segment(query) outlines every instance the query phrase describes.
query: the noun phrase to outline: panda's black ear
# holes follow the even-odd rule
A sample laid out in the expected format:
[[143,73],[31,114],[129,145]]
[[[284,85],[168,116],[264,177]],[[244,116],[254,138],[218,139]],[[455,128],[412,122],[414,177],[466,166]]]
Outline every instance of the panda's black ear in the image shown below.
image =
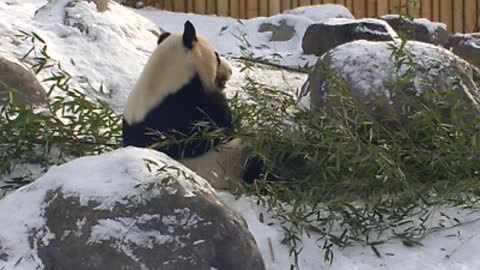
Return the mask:
[[163,32],[165,33],[162,33],[159,37],[157,41],[157,45],[159,45],[161,43],[172,34],[168,32]]
[[187,48],[192,49],[194,44],[197,40],[196,31],[193,25],[190,21],[187,21],[185,24],[184,28],[183,39],[184,46]]

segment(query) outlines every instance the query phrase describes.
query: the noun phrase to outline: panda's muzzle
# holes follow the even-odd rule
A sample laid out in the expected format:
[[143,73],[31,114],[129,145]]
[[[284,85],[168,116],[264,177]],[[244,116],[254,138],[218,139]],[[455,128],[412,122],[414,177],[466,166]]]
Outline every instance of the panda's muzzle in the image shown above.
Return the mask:
[[226,86],[226,82],[227,84],[228,78],[226,77],[218,77],[216,80],[216,84],[218,88],[224,89]]

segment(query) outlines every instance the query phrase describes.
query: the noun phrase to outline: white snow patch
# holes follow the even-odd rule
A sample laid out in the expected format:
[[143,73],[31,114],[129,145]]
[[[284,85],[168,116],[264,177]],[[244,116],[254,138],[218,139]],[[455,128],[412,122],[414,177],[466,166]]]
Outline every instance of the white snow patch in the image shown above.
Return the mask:
[[[242,52],[240,48],[241,43],[239,39],[243,34],[251,46],[248,48],[253,57],[259,57],[275,63],[281,63],[282,65],[295,66],[313,65],[317,57],[309,55],[304,55],[301,47],[302,39],[307,27],[313,23],[320,22],[332,18],[354,18],[351,14],[345,7],[338,5],[318,5],[320,6],[303,7],[291,10],[281,14],[269,17],[261,17],[245,20],[239,20],[226,17],[208,16],[183,13],[176,13],[148,8],[137,10],[137,12],[156,23],[160,29],[169,32],[179,32],[183,30],[183,26],[186,20],[190,20],[195,26],[199,34],[207,38],[221,54],[236,57],[242,56]],[[295,34],[289,41],[270,42],[271,32],[266,32],[262,33],[258,32],[260,25],[266,23],[275,25],[279,25],[281,21],[295,29]]]
[[96,243],[106,241],[113,241],[114,245],[113,247],[118,249],[120,252],[123,245],[135,244],[135,245],[147,248],[152,248],[156,245],[160,245],[175,241],[174,237],[170,235],[165,235],[156,230],[150,230],[140,229],[138,225],[142,224],[146,221],[142,215],[141,217],[129,218],[106,219],[98,220],[99,224],[93,226],[90,237],[87,241],[87,243]]
[[[156,172],[149,172],[145,164],[145,159],[181,168],[192,175],[193,179],[180,179],[179,183],[188,191],[201,190],[207,192],[214,192],[208,183],[180,164],[172,160],[162,153],[151,150],[128,147],[107,154],[80,158],[60,166],[52,168],[43,176],[31,184],[23,187],[8,195],[0,201],[0,244],[4,251],[10,256],[7,262],[0,261],[0,269],[11,269],[30,270],[41,264],[36,254],[36,249],[31,249],[28,237],[36,231],[35,237],[47,243],[54,236],[49,232],[44,232],[37,230],[44,226],[46,222],[44,214],[46,196],[48,191],[61,190],[66,197],[74,196],[79,198],[81,203],[92,201],[99,203],[103,209],[107,209],[118,203],[123,203],[125,198],[136,196],[140,197],[145,192],[137,185],[157,182]],[[127,218],[115,220],[103,220],[92,233],[91,241],[107,240],[122,235],[131,226],[127,240],[134,243],[153,244],[148,241],[168,241],[169,237],[153,232],[147,234],[153,238],[149,240],[144,238],[145,234],[136,233],[136,227],[132,226],[135,220],[158,218],[154,216],[146,215],[136,218]],[[201,218],[192,214],[188,214],[189,209],[177,209],[174,214],[185,217],[177,222],[188,228],[196,225]],[[79,220],[77,229],[81,228],[83,221]]]
[[[464,222],[473,222],[459,227],[447,229],[431,234],[422,242],[423,246],[411,247],[406,247],[398,241],[392,241],[377,247],[382,257],[377,257],[369,246],[358,245],[342,249],[333,248],[335,258],[331,265],[323,260],[324,249],[322,249],[323,241],[318,239],[318,235],[314,234],[301,236],[301,242],[299,246],[303,248],[299,258],[299,265],[301,270],[352,270],[415,270],[419,269],[430,270],[473,270],[480,269],[480,259],[476,254],[480,250],[479,231],[479,225],[480,213],[455,209],[438,209],[438,213],[443,212]],[[241,213],[253,234],[264,259],[267,270],[288,269],[293,260],[289,255],[289,248],[281,243],[284,233],[278,220],[272,218],[268,211],[257,204],[255,198],[243,197],[237,199],[229,193],[222,192],[218,195],[233,209]],[[261,213],[264,217],[264,223],[260,222],[259,217]],[[444,223],[444,226],[455,225]]]
[[[326,21],[325,19],[324,24],[333,26],[336,25],[342,25],[354,23],[364,23],[377,24],[385,28],[390,36],[393,38],[398,38],[398,36],[394,29],[385,21],[378,19],[369,18],[359,19],[354,19],[336,18],[332,18],[327,20]],[[374,34],[382,35],[385,33],[381,32],[377,32],[366,28],[362,28],[362,31],[368,32],[372,32]]]
[[[400,44],[393,42],[376,42],[361,40],[360,40],[341,45],[330,51],[328,55],[331,59],[330,63],[330,67],[333,71],[338,73],[344,80],[352,84],[355,89],[362,90],[366,94],[381,94],[376,91],[382,90],[386,92],[382,94],[389,98],[390,92],[388,87],[384,87],[385,83],[390,83],[394,81],[395,77],[395,64],[392,59],[392,51],[389,45]],[[426,43],[415,41],[408,41],[404,49],[412,54],[417,64],[424,67],[430,67],[420,76],[416,76],[413,81],[416,89],[421,91],[425,83],[425,79],[430,79],[437,78],[440,74],[443,67],[448,67],[452,62],[457,61],[458,57],[451,52],[441,47]],[[399,71],[399,76],[405,73],[410,67],[404,64]],[[375,61],[370,60],[375,57]],[[442,56],[440,59],[438,55]],[[327,55],[321,57],[327,57]]]
[[[21,42],[17,36],[19,30],[38,33],[47,43],[49,53],[71,73],[75,82],[82,86],[86,84],[86,78],[94,85],[104,84],[111,92],[113,97],[110,101],[120,111],[128,94],[156,43],[156,37],[151,31],[159,31],[155,24],[137,14],[131,9],[110,3],[110,11],[99,14],[92,3],[82,3],[77,6],[75,20],[89,26],[91,32],[85,34],[75,27],[63,25],[62,6],[66,1],[52,1],[50,6],[34,16],[36,12],[47,0],[9,0],[0,2],[0,52],[20,58],[31,48],[27,42]],[[1,250],[12,256],[7,262],[0,261],[0,269],[30,270],[43,265],[39,260],[35,250],[31,250],[27,237],[30,231],[41,227],[45,224],[43,204],[47,188],[62,187],[64,193],[83,197],[82,201],[93,199],[103,202],[102,207],[107,208],[125,196],[133,196],[139,191],[133,188],[138,182],[132,180],[132,175],[139,175],[138,179],[149,179],[141,157],[169,162],[164,155],[148,150],[124,149],[106,155],[82,158],[53,169],[34,183],[7,196],[0,201],[0,236]],[[321,21],[334,17],[354,18],[346,10],[336,6],[323,15],[314,7],[299,8],[271,18],[258,18],[239,22],[229,18],[174,13],[146,9],[137,11],[167,31],[180,31],[187,18],[193,22],[201,35],[206,36],[223,55],[241,56],[234,34],[245,33],[251,42],[253,56],[274,59],[279,63],[293,66],[314,63],[316,58],[301,58],[300,39],[309,21]],[[423,247],[407,248],[397,241],[377,247],[383,256],[378,259],[367,246],[357,246],[335,251],[335,262],[330,266],[323,261],[322,242],[317,243],[315,235],[302,237],[304,247],[299,262],[301,269],[360,270],[412,270],[416,269],[433,270],[480,270],[480,259],[477,254],[480,247],[478,222],[432,234],[423,242]],[[245,218],[257,242],[269,270],[287,269],[292,261],[288,247],[281,244],[283,233],[280,224],[269,216],[265,209],[255,203],[255,199],[243,197],[236,201],[230,193],[220,193],[222,198]],[[286,89],[298,89],[307,75],[274,70],[255,69],[249,73],[264,83]],[[295,28],[297,33],[289,42],[269,42],[270,33],[258,33],[258,27],[262,22],[278,23],[283,19]],[[120,220],[105,220],[96,228],[92,239],[118,237],[133,220],[128,218]],[[244,82],[245,74],[239,72],[242,65],[232,60],[235,75],[229,85],[229,94],[239,91]],[[461,220],[474,220],[476,215],[467,215],[463,213],[457,214]],[[46,232],[39,236],[45,241],[51,240],[51,234]],[[156,241],[165,241],[167,236],[155,234]],[[166,224],[180,221],[171,217],[165,219]],[[258,218],[260,213],[264,214],[266,222],[262,224]],[[196,225],[191,219],[184,219],[185,224]],[[202,186],[206,185],[205,180],[195,179]],[[80,220],[77,224],[79,229],[85,222]],[[128,241],[145,241],[140,237]],[[384,76],[380,70],[373,76]],[[124,170],[114,170],[122,165]],[[62,179],[71,179],[66,184]],[[155,216],[141,216],[147,219]],[[116,229],[110,232],[106,228]]]
[[480,33],[470,33],[466,34],[462,33],[457,33],[453,35],[455,38],[459,38],[461,39],[460,44],[462,44],[462,43],[467,46],[470,47],[480,50]]
[[[431,35],[435,35],[438,29],[447,30],[447,25],[443,23],[439,22],[433,22],[425,18],[414,18],[413,20],[414,24],[424,25]],[[400,17],[399,15],[395,14],[387,14],[380,17],[387,20],[390,19],[396,19]]]

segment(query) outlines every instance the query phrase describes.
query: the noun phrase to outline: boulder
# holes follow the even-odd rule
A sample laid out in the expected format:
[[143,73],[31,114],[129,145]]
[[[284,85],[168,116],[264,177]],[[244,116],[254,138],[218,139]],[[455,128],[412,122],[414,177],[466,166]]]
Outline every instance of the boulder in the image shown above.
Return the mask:
[[15,59],[11,58],[3,57],[0,54],[0,97],[2,98],[6,97],[6,91],[10,90],[13,91],[13,99],[21,104],[41,105],[45,103],[47,98],[47,93],[31,69],[30,69]]
[[[480,76],[479,70],[462,59],[444,48],[421,42],[407,42],[403,50],[404,58],[395,60],[392,55],[393,47],[399,48],[400,42],[374,42],[361,40],[345,44],[331,50],[322,57],[311,72],[306,82],[303,86],[303,94],[310,98],[310,108],[328,108],[329,101],[328,96],[335,93],[339,86],[338,81],[360,101],[373,116],[381,118],[388,116],[392,107],[397,114],[402,108],[403,103],[399,101],[400,93],[411,95],[415,97],[426,90],[433,89],[440,91],[455,91],[459,97],[466,100],[470,104],[478,105],[480,101],[480,90],[475,81],[475,77]],[[409,76],[413,76],[401,90],[397,90],[399,80]],[[414,65],[407,65],[408,57],[412,57]],[[396,55],[402,55],[398,50]]]
[[447,47],[454,53],[459,56],[466,60],[472,64],[480,68],[480,33],[466,34],[462,34],[458,33],[453,35],[450,35]]
[[444,46],[447,44],[449,36],[446,25],[442,23],[432,22],[427,19],[423,18],[419,18],[411,20],[403,18],[399,15],[385,15],[380,17],[380,19],[385,21],[398,33],[404,33],[406,38],[409,40],[414,40],[432,44],[437,45]]
[[53,169],[33,183],[6,196],[0,203],[0,269],[46,269],[97,270],[114,269],[118,270],[147,269],[198,269],[202,270],[221,269],[243,270],[248,269],[265,269],[262,258],[243,218],[231,210],[220,200],[207,182],[165,155],[152,150],[133,148],[124,148],[104,155],[80,158]]
[[331,49],[342,44],[357,40],[382,41],[392,41],[398,36],[393,29],[384,21],[376,19],[360,19],[362,20],[346,19],[332,18],[320,23],[310,25],[307,29],[303,37],[302,44],[302,48],[305,54],[313,54],[320,56]]
[[258,32],[262,33],[267,32],[271,32],[270,42],[271,41],[278,42],[291,40],[294,36],[296,32],[294,26],[289,25],[286,20],[280,20],[279,24],[275,24],[266,22],[262,23],[259,27]]

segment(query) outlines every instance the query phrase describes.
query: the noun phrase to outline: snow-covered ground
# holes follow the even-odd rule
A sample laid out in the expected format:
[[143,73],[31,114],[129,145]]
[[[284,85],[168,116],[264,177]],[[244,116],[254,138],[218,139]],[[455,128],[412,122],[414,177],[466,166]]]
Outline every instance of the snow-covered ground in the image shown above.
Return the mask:
[[[240,21],[228,18],[173,13],[148,9],[136,11],[111,3],[109,11],[97,14],[94,3],[83,1],[70,8],[69,17],[65,17],[64,8],[68,0],[51,1],[48,5],[46,0],[0,0],[0,55],[8,55],[20,58],[32,47],[28,41],[21,41],[18,31],[35,32],[45,40],[50,55],[61,63],[64,68],[73,75],[73,82],[84,88],[89,82],[95,86],[103,84],[111,94],[110,102],[116,110],[121,111],[127,96],[156,42],[157,36],[162,31],[178,31],[187,18],[193,22],[201,35],[206,36],[223,55],[234,57],[240,56],[239,42],[236,38],[244,33],[252,45],[250,49],[254,56],[273,60],[284,65],[296,66],[314,62],[315,58],[301,55],[301,39],[307,25],[313,22],[325,19],[316,8],[304,8],[278,16]],[[431,234],[422,242],[423,246],[408,248],[398,242],[392,242],[377,247],[382,257],[377,257],[369,246],[356,246],[343,249],[334,249],[335,259],[332,265],[324,262],[322,244],[314,235],[302,237],[304,248],[300,255],[299,265],[301,269],[364,270],[384,269],[393,270],[435,269],[442,270],[471,270],[480,269],[480,257],[476,256],[480,248],[480,226],[476,221],[466,225]],[[266,211],[251,198],[241,198],[236,201],[230,193],[219,193],[226,203],[243,215],[255,237],[269,270],[289,269],[291,261],[288,248],[280,243],[283,233],[280,224],[274,219],[269,219]],[[255,68],[249,74],[264,83],[286,90],[297,90],[306,79],[306,75],[265,68]],[[269,42],[270,34],[256,31],[262,22],[276,23],[284,19],[296,29],[296,35],[288,42]],[[230,59],[235,74],[228,86],[230,93],[240,91],[247,73],[240,73],[241,63]],[[462,221],[474,220],[479,216],[462,211],[457,212],[452,210],[452,214]],[[347,16],[344,9],[332,6],[327,17]],[[0,230],[6,230],[19,227],[6,224]],[[259,214],[264,214],[267,220],[262,224],[259,220]],[[49,74],[43,73],[38,76],[45,79]]]

